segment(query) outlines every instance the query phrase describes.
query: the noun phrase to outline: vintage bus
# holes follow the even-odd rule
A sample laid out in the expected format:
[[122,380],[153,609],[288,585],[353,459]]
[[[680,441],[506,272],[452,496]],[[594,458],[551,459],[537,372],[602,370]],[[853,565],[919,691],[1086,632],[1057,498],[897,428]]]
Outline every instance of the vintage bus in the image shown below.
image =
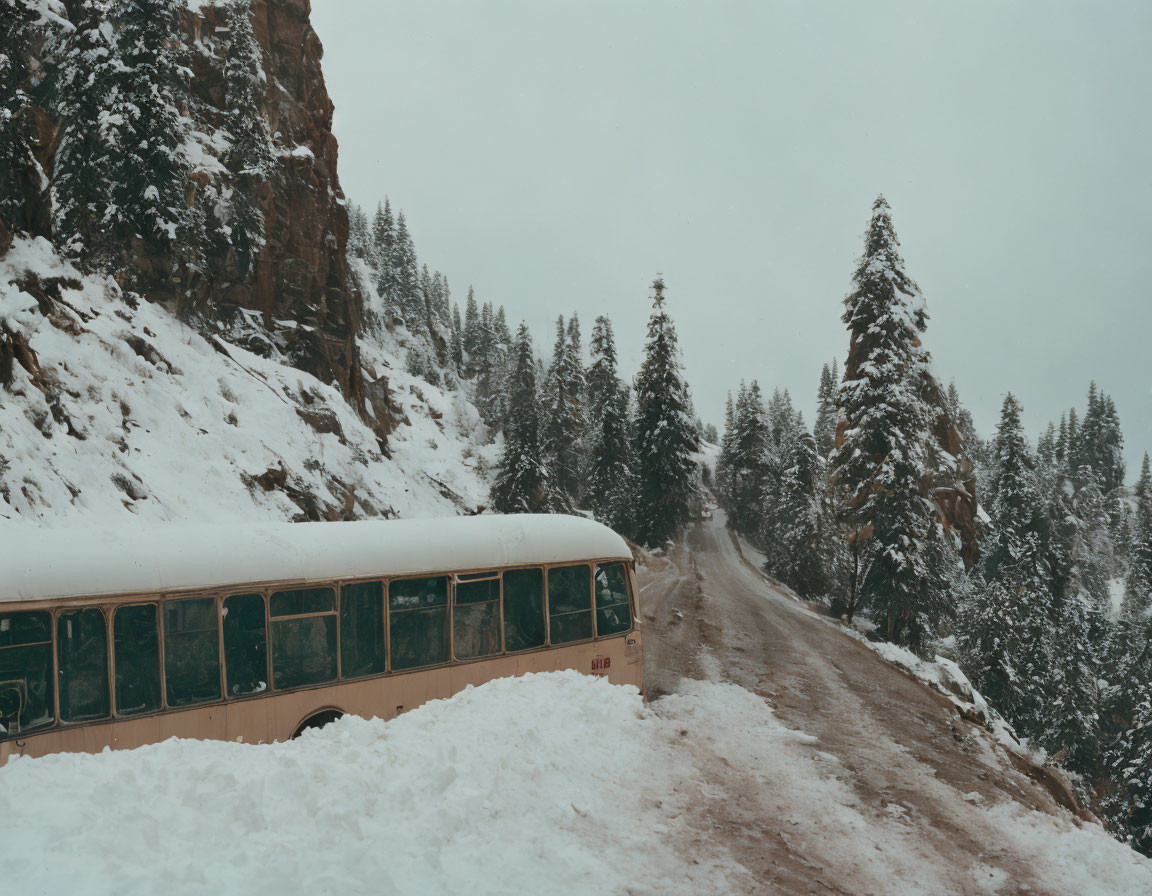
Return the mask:
[[556,515],[490,515],[430,520],[200,526],[175,524],[101,532],[66,532],[18,526],[0,528],[0,765],[11,756],[135,747],[175,736],[256,743],[283,740],[347,713],[388,719],[407,709],[494,678],[570,668],[640,687],[642,662],[632,554],[615,532],[588,519]]

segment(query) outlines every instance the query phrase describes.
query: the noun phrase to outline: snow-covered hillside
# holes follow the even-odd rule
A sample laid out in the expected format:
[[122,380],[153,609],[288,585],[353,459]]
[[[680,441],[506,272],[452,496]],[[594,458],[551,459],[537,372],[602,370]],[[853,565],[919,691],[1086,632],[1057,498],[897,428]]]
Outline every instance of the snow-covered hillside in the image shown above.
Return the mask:
[[[0,262],[0,359],[7,345],[25,344],[35,356],[8,353],[12,381],[0,388],[0,518],[53,523],[83,518],[132,515],[151,520],[350,518],[442,515],[469,511],[485,501],[487,490],[477,460],[493,450],[478,431],[479,416],[462,391],[445,391],[405,372],[397,335],[384,333],[365,338],[361,357],[371,379],[387,377],[396,424],[385,450],[336,388],[286,364],[273,344],[266,358],[187,326],[165,307],[127,297],[110,279],[82,275],[42,240],[19,239]],[[253,315],[249,336],[262,333],[258,317]]]

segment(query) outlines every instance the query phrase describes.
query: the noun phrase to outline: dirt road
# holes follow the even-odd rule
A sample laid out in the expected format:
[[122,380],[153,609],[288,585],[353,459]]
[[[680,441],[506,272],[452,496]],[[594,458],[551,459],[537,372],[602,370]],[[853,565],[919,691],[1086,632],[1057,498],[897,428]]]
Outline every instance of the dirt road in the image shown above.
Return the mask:
[[695,826],[722,840],[756,880],[752,892],[797,894],[992,893],[1003,895],[1064,892],[1025,838],[1006,834],[999,820],[1006,812],[1029,818],[1023,808],[1061,814],[1050,795],[1016,768],[983,731],[963,720],[949,702],[774,586],[742,554],[718,518],[694,527],[685,544],[640,572],[641,612],[645,616],[645,681],[654,695],[676,692],[681,677],[731,682],[768,699],[782,723],[812,737],[811,759],[825,769],[829,787],[839,788],[833,812],[826,793],[814,794],[811,806],[796,805],[797,796],[775,776],[751,774],[746,764],[721,762],[701,770],[708,784]]

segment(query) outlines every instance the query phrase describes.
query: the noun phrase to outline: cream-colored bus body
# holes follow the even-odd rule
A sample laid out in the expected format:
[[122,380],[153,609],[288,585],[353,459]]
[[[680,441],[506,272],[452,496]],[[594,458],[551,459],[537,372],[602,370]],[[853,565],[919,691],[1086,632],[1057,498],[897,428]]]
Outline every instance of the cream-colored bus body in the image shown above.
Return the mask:
[[[330,711],[387,719],[430,700],[450,697],[466,687],[502,677],[568,669],[603,677],[614,683],[642,687],[642,655],[634,571],[630,553],[622,539],[595,523],[579,518],[522,516],[420,521],[415,534],[418,543],[438,534],[449,540],[469,535],[468,549],[454,551],[449,543],[439,555],[425,543],[417,550],[407,543],[413,524],[400,521],[369,523],[294,524],[256,529],[304,539],[318,555],[333,544],[314,545],[336,537],[341,527],[358,527],[352,540],[376,534],[363,527],[375,527],[382,536],[402,535],[392,550],[381,551],[379,560],[319,555],[305,576],[218,581],[236,574],[225,552],[198,574],[197,564],[209,564],[212,551],[226,551],[227,532],[182,559],[184,579],[172,579],[185,587],[130,590],[111,594],[106,585],[121,580],[137,585],[150,574],[161,580],[165,576],[135,567],[122,576],[116,572],[116,562],[131,562],[126,556],[104,556],[101,573],[92,578],[94,597],[82,593],[54,598],[33,590],[35,556],[24,553],[25,561],[0,560],[0,613],[46,609],[55,614],[79,607],[100,607],[109,621],[117,606],[198,596],[222,597],[240,592],[269,594],[286,586],[320,586],[417,576],[452,575],[530,567],[544,569],[582,563],[625,562],[633,623],[628,631],[600,638],[411,670],[220,700],[184,709],[163,709],[148,714],[72,724],[61,723],[0,739],[0,766],[11,756],[40,756],[57,752],[98,752],[105,748],[128,749],[174,737],[262,743],[289,739],[313,718]],[[63,588],[68,577],[83,571],[56,568],[43,588]],[[115,674],[111,624],[107,624],[110,690],[114,692]],[[277,559],[268,554],[255,563],[248,557],[246,572],[273,567]],[[187,582],[197,574],[215,583],[210,587],[188,587]],[[219,625],[221,694],[225,672],[222,629]],[[158,550],[155,534],[143,539],[143,550]],[[156,528],[162,538],[182,538],[178,530]],[[442,562],[459,554],[469,565],[464,568]],[[291,540],[276,547],[289,553],[300,547]],[[449,646],[454,604],[449,600]],[[482,543],[488,536],[494,540],[487,554]],[[60,703],[57,685],[53,705],[58,715]],[[345,575],[312,575],[344,569]],[[491,556],[492,563],[475,563],[481,556]],[[58,537],[45,531],[46,544]],[[565,528],[572,537],[563,547]]]

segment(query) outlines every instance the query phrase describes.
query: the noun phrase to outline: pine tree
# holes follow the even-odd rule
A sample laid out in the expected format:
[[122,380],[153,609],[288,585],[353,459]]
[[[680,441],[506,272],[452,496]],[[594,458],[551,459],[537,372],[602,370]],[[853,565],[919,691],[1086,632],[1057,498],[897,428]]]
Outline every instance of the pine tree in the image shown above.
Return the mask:
[[252,29],[250,0],[232,0],[226,11],[225,24],[229,34],[224,66],[224,79],[226,106],[226,125],[231,142],[224,161],[233,181],[231,197],[227,204],[226,221],[230,229],[230,242],[236,252],[237,264],[241,271],[249,271],[256,255],[265,242],[263,213],[260,208],[258,191],[273,169],[274,151],[263,103],[266,82],[260,49]]
[[402,314],[399,304],[396,270],[396,254],[395,225],[389,200],[386,196],[383,205],[378,204],[372,223],[372,266],[376,273],[376,283],[377,291],[384,300],[386,309],[392,314]]
[[0,19],[3,23],[0,33],[0,217],[14,229],[25,229],[25,189],[29,179],[28,174],[36,165],[33,153],[35,133],[28,109],[32,103],[27,91],[30,73],[29,62],[36,18],[33,8],[24,0],[0,0]]
[[787,443],[781,462],[782,470],[778,504],[773,527],[773,549],[768,556],[766,571],[786,584],[803,597],[810,598],[827,594],[831,588],[834,563],[825,463],[819,454],[814,437],[802,427]]
[[453,368],[462,377],[465,368],[464,351],[462,338],[463,330],[459,305],[455,302],[452,306],[451,325],[451,351]]
[[822,370],[817,396],[818,405],[813,434],[818,452],[824,457],[829,457],[834,447],[838,414],[836,395],[837,389],[835,368],[837,363],[834,359],[832,366],[825,364]]
[[938,529],[934,507],[920,495],[920,483],[925,480],[929,415],[917,388],[929,361],[919,342],[927,317],[919,288],[905,273],[887,202],[881,196],[875,201],[864,252],[854,273],[854,288],[845,300],[843,320],[852,333],[852,348],[838,399],[848,427],[834,462],[836,483],[844,498],[841,506],[861,574],[855,579],[861,600],[870,606],[887,638],[919,649],[944,609],[932,586]]
[[575,315],[565,327],[564,317],[559,316],[552,362],[545,381],[544,429],[545,457],[551,478],[553,499],[566,509],[576,507],[581,497],[582,440],[588,428],[585,410],[585,381],[581,358],[579,325]]
[[958,644],[964,669],[979,692],[1026,736],[1036,738],[1045,731],[1046,684],[1051,666],[1050,627],[1052,604],[1048,571],[1043,548],[1043,532],[1046,522],[1036,489],[1035,464],[1021,424],[1021,407],[1011,392],[1005,397],[993,447],[998,461],[995,495],[990,504],[994,524],[984,547],[981,576],[963,610],[958,629]]
[[51,185],[55,242],[65,254],[79,257],[99,268],[108,268],[120,254],[111,230],[113,180],[119,175],[116,157],[121,151],[121,122],[111,115],[129,73],[120,59],[114,36],[108,25],[110,10],[105,0],[85,0],[72,11],[74,30],[66,36],[52,85],[53,108],[62,123]]
[[653,311],[649,321],[644,360],[636,381],[637,414],[636,427],[637,478],[636,531],[638,540],[647,546],[657,547],[674,537],[687,523],[697,491],[695,453],[699,447],[688,388],[683,378],[675,328],[665,308],[664,281],[658,276],[653,283]]
[[397,307],[401,313],[409,330],[413,335],[427,333],[427,329],[424,298],[420,284],[420,271],[414,244],[403,211],[396,216],[393,258]]
[[[188,49],[180,18],[186,5],[180,0],[114,0],[113,15],[120,25],[119,46],[121,59],[128,71],[110,105],[109,119],[119,122],[115,153],[112,160],[111,202],[104,216],[110,227],[111,246],[118,248],[123,257],[119,269],[133,279],[167,280],[171,272],[168,268],[178,258],[183,265],[194,265],[202,235],[190,232],[186,195],[190,166],[184,147],[189,125],[181,110],[187,103]],[[160,260],[151,272],[129,272],[128,266],[145,253]]]
[[462,333],[462,345],[465,357],[465,376],[471,377],[475,376],[478,369],[479,359],[480,325],[480,313],[475,297],[473,288],[470,284],[468,291]]
[[735,531],[749,537],[759,536],[762,528],[762,514],[778,509],[774,506],[765,507],[766,490],[769,471],[770,430],[758,382],[754,380],[748,388],[741,384],[735,409],[734,431],[732,436],[726,470],[727,480],[726,508],[729,526]]
[[631,535],[634,527],[633,506],[636,491],[634,454],[632,449],[628,389],[619,383],[615,395],[603,405],[592,430],[587,477],[587,503],[596,519],[624,534]]
[[620,385],[617,369],[617,355],[611,321],[607,316],[599,316],[595,320],[590,339],[591,362],[586,377],[589,425],[594,429],[608,404],[616,400]]
[[505,443],[492,488],[493,508],[501,513],[548,512],[554,508],[549,493],[549,479],[543,460],[539,398],[537,393],[536,366],[530,334],[526,325],[521,323],[514,348],[515,366],[511,381],[509,418],[504,432]]

